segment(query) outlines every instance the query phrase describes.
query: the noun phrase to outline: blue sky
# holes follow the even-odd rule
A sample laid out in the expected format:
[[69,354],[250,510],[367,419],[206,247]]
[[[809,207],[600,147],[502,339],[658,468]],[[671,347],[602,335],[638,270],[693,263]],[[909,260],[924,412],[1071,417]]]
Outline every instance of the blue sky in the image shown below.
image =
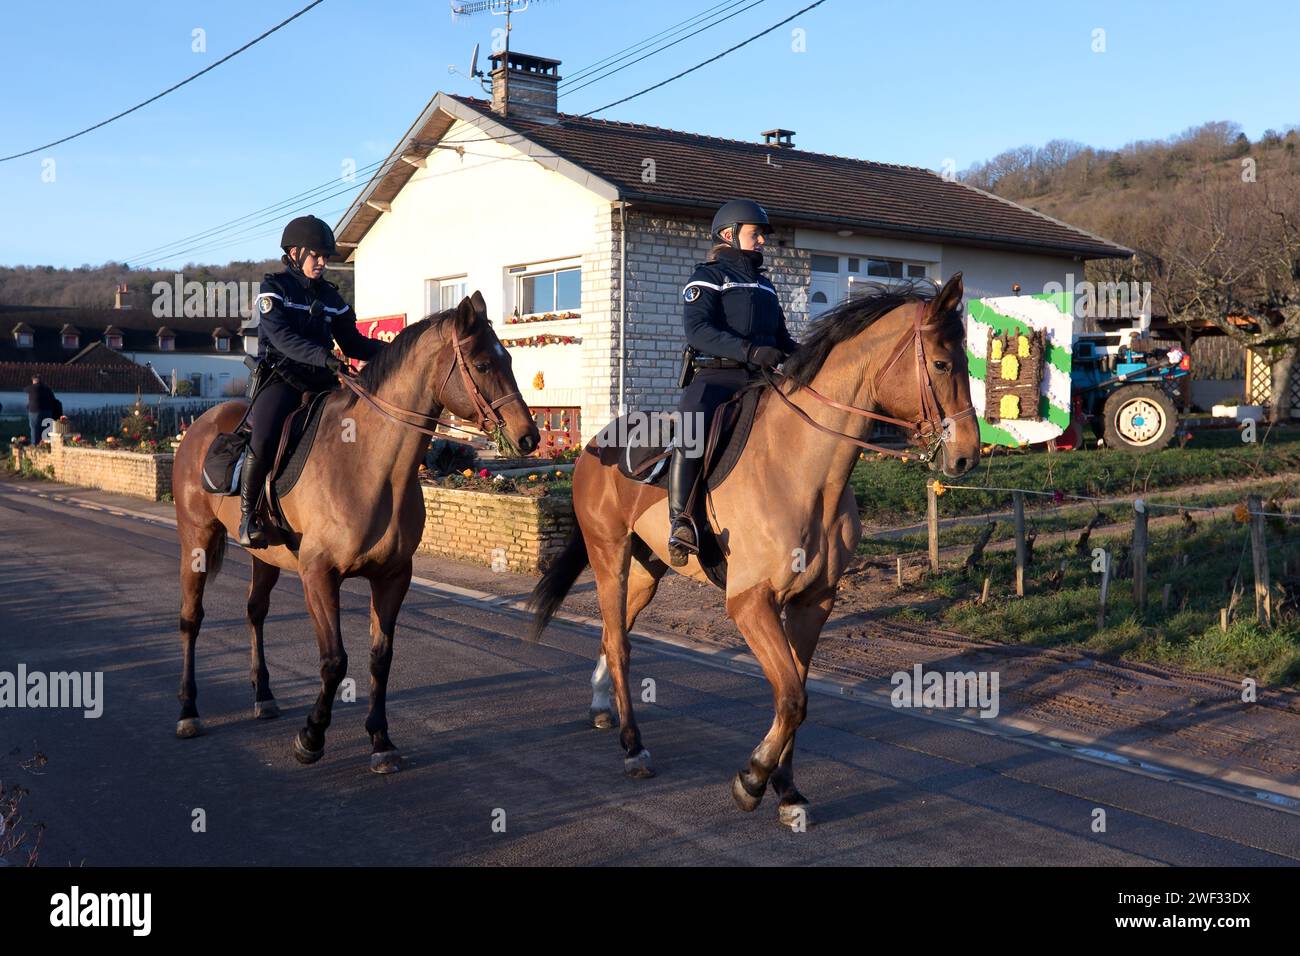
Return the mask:
[[[1292,2],[987,2],[827,0],[822,6],[713,65],[600,116],[745,139],[774,126],[793,128],[800,148],[939,169],[950,158],[959,170],[1013,146],[1068,137],[1100,148],[1166,136],[1209,120],[1234,120],[1254,139],[1266,129],[1300,124],[1293,45],[1300,32],[1300,5]],[[452,62],[465,69],[475,41],[487,51],[503,18],[482,14],[453,22],[446,0],[328,0],[247,52],[160,101],[81,139],[0,166],[0,200],[8,227],[0,232],[0,263],[69,266],[115,260],[143,264],[136,254],[223,223],[339,176],[346,158],[362,167],[384,156],[437,90],[478,95],[477,85],[447,71]],[[114,2],[6,3],[0,61],[0,156],[31,148],[102,120],[199,70],[305,5],[306,0],[121,0]],[[537,0],[515,19],[512,48],[562,60],[564,77],[716,4],[714,0]],[[745,13],[560,101],[561,111],[582,113],[663,79],[792,14],[810,0],[766,0]],[[276,226],[266,226],[153,264],[163,266],[278,256]],[[350,197],[343,195],[304,209],[334,222]],[[206,54],[191,50],[195,28],[206,31]],[[805,30],[806,51],[791,50],[794,27]],[[1105,53],[1092,52],[1096,29],[1105,30]]]

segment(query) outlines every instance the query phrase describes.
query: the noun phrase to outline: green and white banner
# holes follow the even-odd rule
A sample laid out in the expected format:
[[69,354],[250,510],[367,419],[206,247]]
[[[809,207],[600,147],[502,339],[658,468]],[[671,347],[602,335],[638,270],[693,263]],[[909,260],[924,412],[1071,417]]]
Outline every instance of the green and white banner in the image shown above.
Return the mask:
[[[988,444],[1016,446],[1047,441],[1062,434],[1070,420],[1073,323],[1071,292],[1025,296],[996,297],[970,300],[967,305],[966,345],[969,368],[971,398],[978,417],[981,442]],[[1037,420],[1000,418],[994,424],[985,420],[987,374],[990,364],[988,355],[990,330],[996,335],[1030,334],[1035,330],[1042,330],[1046,343]]]

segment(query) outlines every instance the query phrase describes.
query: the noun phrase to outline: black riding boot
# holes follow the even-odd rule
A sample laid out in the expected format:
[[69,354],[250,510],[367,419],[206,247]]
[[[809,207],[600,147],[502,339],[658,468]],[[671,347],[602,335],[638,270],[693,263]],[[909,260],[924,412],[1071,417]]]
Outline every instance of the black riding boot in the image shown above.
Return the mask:
[[690,555],[698,553],[699,544],[697,531],[693,517],[687,510],[687,502],[700,473],[703,462],[703,456],[689,454],[679,446],[674,446],[671,457],[669,476],[669,513],[671,524],[669,543],[669,556],[672,566],[679,567],[686,565]]
[[240,484],[241,522],[239,530],[239,544],[246,548],[264,548],[268,544],[257,511],[266,477],[266,467],[250,448],[246,453],[246,457],[242,467]]

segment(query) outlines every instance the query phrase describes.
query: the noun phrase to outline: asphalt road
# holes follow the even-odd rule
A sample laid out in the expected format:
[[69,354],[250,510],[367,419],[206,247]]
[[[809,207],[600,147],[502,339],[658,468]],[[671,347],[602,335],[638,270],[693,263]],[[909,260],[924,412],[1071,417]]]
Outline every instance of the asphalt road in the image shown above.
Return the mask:
[[[389,700],[390,733],[408,761],[402,773],[384,777],[369,773],[365,713],[368,595],[364,581],[345,585],[342,622],[360,700],[336,705],[324,759],[307,768],[292,759],[291,743],[319,686],[316,649],[296,576],[282,576],[266,627],[272,685],[285,716],[275,721],[252,720],[244,605],[249,561],[233,544],[224,571],[209,584],[198,650],[199,707],[208,735],[190,741],[174,738],[180,661],[176,538],[165,524],[39,497],[39,485],[0,482],[0,671],[104,671],[104,713],[97,719],[57,709],[0,709],[0,779],[27,787],[26,818],[45,823],[44,865],[554,864],[1267,865],[1300,861],[1300,816],[1073,756],[1036,742],[988,734],[827,694],[814,694],[796,747],[796,775],[817,823],[803,833],[781,828],[771,793],[752,815],[736,809],[728,784],[772,719],[766,682],[714,658],[643,639],[633,644],[632,677],[654,679],[657,702],[638,706],[642,732],[660,773],[651,781],[625,778],[616,734],[587,726],[588,680],[598,638],[582,626],[556,625],[539,646],[522,642],[523,619],[511,610],[453,600],[430,589],[413,588],[399,620]],[[1105,832],[1093,832],[1097,809],[1105,810]],[[192,829],[196,808],[205,816],[205,832]]]

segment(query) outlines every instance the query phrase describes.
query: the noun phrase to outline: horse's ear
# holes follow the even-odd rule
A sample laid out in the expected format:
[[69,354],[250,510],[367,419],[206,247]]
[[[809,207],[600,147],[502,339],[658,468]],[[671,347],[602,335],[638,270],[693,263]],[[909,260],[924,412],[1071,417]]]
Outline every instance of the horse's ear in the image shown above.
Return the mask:
[[487,321],[487,312],[485,299],[478,289],[473,294],[470,300],[477,316],[482,320]]
[[947,281],[933,300],[930,309],[930,315],[945,315],[955,310],[960,305],[964,295],[963,276],[960,271],[953,274]]
[[468,334],[475,324],[478,318],[473,301],[470,297],[464,297],[456,308],[454,321],[457,332],[461,334]]

